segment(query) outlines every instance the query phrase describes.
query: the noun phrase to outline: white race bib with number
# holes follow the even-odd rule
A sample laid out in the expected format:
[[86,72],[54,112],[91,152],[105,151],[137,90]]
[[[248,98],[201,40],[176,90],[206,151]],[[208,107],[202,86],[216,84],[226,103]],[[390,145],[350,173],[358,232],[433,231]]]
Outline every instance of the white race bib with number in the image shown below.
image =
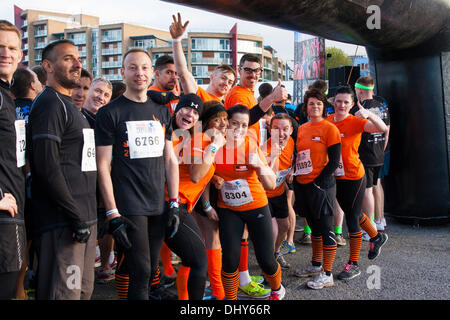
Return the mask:
[[303,150],[298,152],[296,163],[296,166],[295,175],[305,175],[311,173],[313,170],[312,162],[310,156],[310,149],[306,149],[308,150]]
[[334,175],[337,177],[346,175],[345,174],[344,167],[342,158],[342,154],[341,153],[340,158],[339,164],[337,168],[337,170],[336,168]]
[[221,191],[222,199],[227,205],[235,207],[236,206],[240,206],[252,202],[253,200],[247,180],[241,179],[236,179],[238,180],[227,181],[222,185]]
[[16,151],[17,167],[19,168],[25,165],[25,160],[26,138],[26,125],[25,120],[16,120],[14,124],[15,125],[16,137]]
[[291,169],[292,168],[287,168],[289,169],[278,171],[276,174],[276,188],[277,188],[282,184],[283,184],[285,180]]
[[128,137],[128,144],[130,152],[130,159],[161,157],[163,154],[165,140],[164,137],[164,131],[160,122],[148,120],[149,121],[130,121],[126,122]]
[[83,172],[90,171],[97,171],[96,160],[96,155],[95,142],[94,129],[83,128],[83,135],[84,143],[82,153],[82,158],[81,169]]

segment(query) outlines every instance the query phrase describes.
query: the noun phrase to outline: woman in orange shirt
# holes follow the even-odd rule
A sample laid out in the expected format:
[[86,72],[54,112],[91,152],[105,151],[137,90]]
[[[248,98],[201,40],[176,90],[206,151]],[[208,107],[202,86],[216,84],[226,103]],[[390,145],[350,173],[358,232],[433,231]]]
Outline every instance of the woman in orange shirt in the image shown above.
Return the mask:
[[268,167],[265,157],[253,139],[249,138],[247,134],[249,119],[249,109],[242,105],[237,105],[228,109],[229,126],[227,132],[227,142],[218,152],[216,156],[216,174],[225,180],[219,194],[217,206],[219,207],[219,230],[222,249],[222,279],[227,300],[236,300],[239,283],[238,267],[240,258],[240,239],[246,224],[253,243],[257,260],[272,290],[269,300],[282,300],[285,294],[285,290],[281,283],[281,269],[273,254],[273,240],[271,218],[266,194],[264,189],[275,189],[276,177],[272,170]]
[[298,128],[297,139],[297,156],[295,164],[295,172],[294,187],[296,212],[305,217],[311,229],[312,251],[312,262],[305,268],[296,270],[295,275],[301,277],[316,276],[312,281],[307,282],[307,286],[312,289],[320,289],[334,285],[332,269],[337,247],[333,231],[333,214],[336,190],[336,183],[333,174],[338,166],[341,150],[341,142],[338,128],[326,120],[327,112],[325,107],[327,103],[327,98],[321,91],[313,89],[306,92],[304,97],[303,112],[308,115],[309,121]]
[[362,210],[362,204],[365,190],[366,182],[364,167],[359,157],[358,150],[361,139],[362,132],[386,132],[387,128],[384,122],[375,114],[365,109],[358,103],[359,110],[354,116],[348,113],[354,104],[354,91],[349,87],[342,87],[337,90],[335,98],[335,114],[329,116],[327,120],[337,126],[340,132],[342,144],[342,155],[339,167],[335,173],[337,184],[337,190],[336,197],[339,204],[344,212],[350,239],[350,255],[349,260],[342,272],[336,277],[341,280],[349,280],[361,274],[358,263],[362,240],[362,236],[361,227],[371,236],[368,258],[373,259],[377,257],[381,248],[387,240],[387,235],[384,233],[378,233]]

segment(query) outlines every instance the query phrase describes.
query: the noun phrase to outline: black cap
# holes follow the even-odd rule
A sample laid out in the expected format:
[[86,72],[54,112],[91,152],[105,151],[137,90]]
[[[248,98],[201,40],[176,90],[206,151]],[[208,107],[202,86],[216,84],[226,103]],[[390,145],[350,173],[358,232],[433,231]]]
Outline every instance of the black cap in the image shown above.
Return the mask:
[[182,95],[175,109],[175,113],[177,113],[181,108],[186,107],[192,108],[196,110],[197,110],[198,114],[201,115],[203,108],[203,102],[201,98],[197,95],[192,93],[188,94]]

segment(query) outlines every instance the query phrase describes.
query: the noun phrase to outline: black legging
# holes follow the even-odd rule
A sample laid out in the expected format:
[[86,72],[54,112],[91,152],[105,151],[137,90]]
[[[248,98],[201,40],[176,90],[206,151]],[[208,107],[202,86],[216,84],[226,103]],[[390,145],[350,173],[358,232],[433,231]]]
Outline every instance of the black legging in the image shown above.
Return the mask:
[[272,227],[271,214],[268,205],[264,207],[252,210],[242,212],[234,211],[229,209],[219,208],[218,214],[219,216],[219,231],[222,250],[222,269],[228,273],[234,273],[238,268],[240,259],[241,245],[241,240],[245,225],[247,224],[249,235],[254,247],[256,259],[263,272],[270,275],[277,273],[278,264],[274,257],[274,245]]
[[16,289],[17,280],[19,275],[19,271],[14,271],[16,272],[12,272],[0,273],[0,300],[10,300],[14,298],[15,298],[16,292],[15,293]]
[[207,268],[208,260],[206,252],[206,247],[203,240],[201,232],[192,215],[187,212],[185,206],[181,204],[180,209],[180,224],[177,232],[172,239],[165,238],[166,245],[176,254],[181,258],[183,266],[190,267],[188,282],[187,287],[189,296],[189,300],[202,300],[204,295],[205,283],[207,275]]
[[137,230],[128,232],[128,236],[132,246],[129,250],[124,250],[127,261],[126,265],[129,273],[129,277],[128,300],[149,300],[149,282],[155,275],[157,271],[160,249],[164,239],[165,231],[165,220],[162,214],[157,216],[127,216],[128,219],[135,223]]
[[362,179],[356,180],[336,179],[337,188],[336,193],[336,198],[338,202],[344,213],[349,233],[355,233],[360,231],[360,226],[359,222],[362,217],[362,205],[365,191],[366,187],[366,175]]

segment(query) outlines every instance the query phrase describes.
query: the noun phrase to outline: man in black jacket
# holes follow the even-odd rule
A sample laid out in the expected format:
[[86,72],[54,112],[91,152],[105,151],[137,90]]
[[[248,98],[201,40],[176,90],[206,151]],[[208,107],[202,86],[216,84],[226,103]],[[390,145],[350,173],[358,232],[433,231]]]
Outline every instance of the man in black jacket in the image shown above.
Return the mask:
[[25,190],[25,177],[22,168],[25,164],[25,146],[26,142],[25,131],[25,120],[16,120],[15,104],[11,96],[10,85],[15,71],[22,57],[20,33],[14,25],[7,21],[0,19],[0,139],[1,143],[0,154],[0,300],[11,299],[15,296],[15,289],[19,271],[22,265],[25,251],[24,212]]
[[33,222],[39,262],[37,274],[36,299],[90,299],[93,290],[97,212],[96,207],[96,166],[94,133],[85,117],[72,103],[71,91],[80,81],[81,61],[78,51],[72,42],[67,40],[60,40],[51,43],[44,48],[42,56],[42,63],[48,75],[47,87],[34,101],[29,119],[29,155],[32,177],[32,202]]

